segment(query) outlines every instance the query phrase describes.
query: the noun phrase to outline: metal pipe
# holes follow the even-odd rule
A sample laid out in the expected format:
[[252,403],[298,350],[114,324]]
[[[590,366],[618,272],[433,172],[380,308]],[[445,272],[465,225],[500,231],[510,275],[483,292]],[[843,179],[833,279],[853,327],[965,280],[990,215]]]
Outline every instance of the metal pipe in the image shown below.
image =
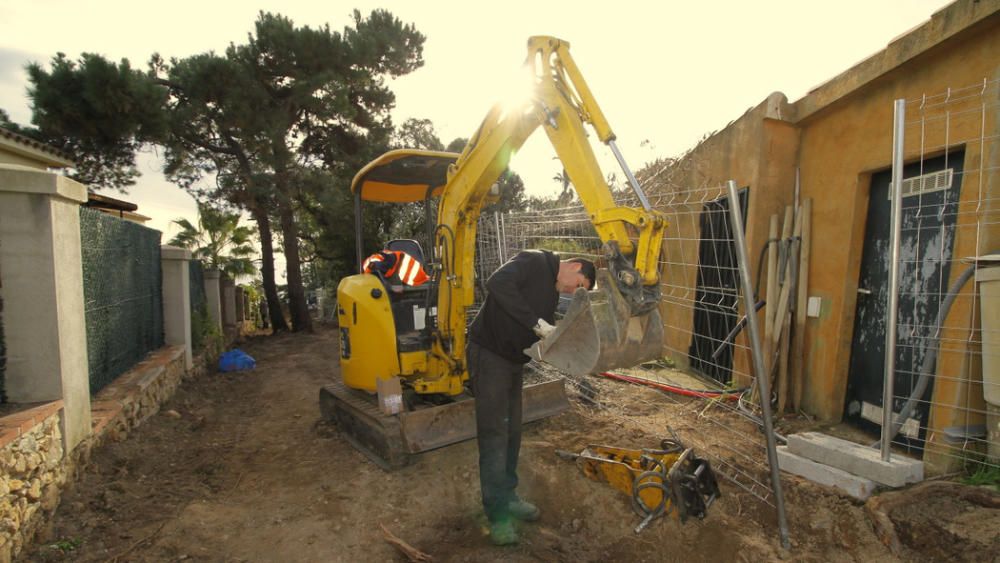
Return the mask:
[[652,209],[646,196],[640,186],[637,180],[626,163],[624,158],[613,139],[607,142],[617,160],[624,172],[633,190],[636,194],[640,201],[644,210],[649,211]]
[[[782,545],[786,550],[790,547],[789,534],[777,456],[775,435],[773,427],[770,400],[769,375],[765,368],[757,315],[750,312],[746,317],[751,348],[754,371],[760,399],[767,454],[778,519],[780,537]],[[729,202],[730,221],[741,281],[745,311],[755,311],[754,295],[749,266],[749,260],[740,205],[735,182],[731,180],[727,183]]]
[[504,214],[500,213],[500,217],[501,245],[501,254],[500,259],[502,264],[506,263],[506,257],[509,253],[507,249],[506,225],[505,221]]
[[[742,331],[746,324],[747,320],[747,315],[744,315],[733,329],[723,338],[718,346],[711,355],[711,360],[717,360],[718,357],[727,346],[731,346],[732,340]],[[757,312],[766,304],[766,300],[760,300],[755,304],[754,311]]]
[[892,154],[892,178],[890,189],[892,193],[890,242],[891,250],[887,314],[886,349],[882,407],[881,444],[880,448],[882,460],[888,462],[891,456],[891,432],[893,408],[895,363],[896,352],[899,275],[901,216],[901,197],[903,170],[903,148],[905,129],[905,99],[896,99],[894,106],[894,124]]
[[495,228],[497,235],[498,264],[497,269],[505,263],[503,257],[503,234],[501,230],[500,223],[500,217],[501,213],[495,211],[494,216]]

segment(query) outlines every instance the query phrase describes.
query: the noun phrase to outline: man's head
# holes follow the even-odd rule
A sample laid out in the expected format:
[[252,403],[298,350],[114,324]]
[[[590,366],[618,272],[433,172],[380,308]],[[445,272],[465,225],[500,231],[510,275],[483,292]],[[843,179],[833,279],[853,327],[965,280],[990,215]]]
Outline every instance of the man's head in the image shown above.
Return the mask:
[[559,270],[557,275],[556,286],[557,291],[561,293],[573,293],[579,286],[589,290],[593,288],[595,282],[596,270],[593,262],[582,258],[573,258],[560,262]]

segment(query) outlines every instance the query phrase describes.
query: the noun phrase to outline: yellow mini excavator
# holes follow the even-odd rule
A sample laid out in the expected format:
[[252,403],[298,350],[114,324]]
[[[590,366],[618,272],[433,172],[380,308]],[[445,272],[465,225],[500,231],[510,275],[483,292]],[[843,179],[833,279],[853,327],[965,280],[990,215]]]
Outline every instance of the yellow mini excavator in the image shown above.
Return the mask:
[[[320,403],[324,416],[337,422],[347,439],[385,469],[406,465],[411,455],[475,437],[474,406],[465,384],[469,376],[465,358],[467,308],[474,302],[476,233],[481,208],[500,196],[495,187],[510,158],[539,126],[545,131],[602,241],[606,267],[599,269],[594,290],[579,289],[553,334],[534,345],[529,354],[569,374],[578,375],[631,366],[661,356],[663,328],[658,307],[660,297],[658,259],[666,221],[660,212],[652,209],[617,147],[611,129],[569,53],[569,43],[543,35],[529,39],[526,69],[534,80],[531,95],[520,107],[493,106],[461,154],[416,150],[392,150],[365,166],[353,179],[359,270],[363,255],[361,238],[362,202],[424,203],[426,211],[435,197],[438,207],[436,222],[428,220],[428,254],[413,240],[392,241],[386,247],[406,252],[423,264],[432,281],[416,287],[390,287],[379,275],[364,273],[342,278],[337,295],[342,379],[320,389]],[[588,124],[616,156],[640,202],[641,209],[616,205],[589,143],[584,124]],[[553,415],[568,407],[562,379],[524,388],[523,415],[525,422]],[[392,414],[374,398],[385,382],[400,383],[399,412]]]

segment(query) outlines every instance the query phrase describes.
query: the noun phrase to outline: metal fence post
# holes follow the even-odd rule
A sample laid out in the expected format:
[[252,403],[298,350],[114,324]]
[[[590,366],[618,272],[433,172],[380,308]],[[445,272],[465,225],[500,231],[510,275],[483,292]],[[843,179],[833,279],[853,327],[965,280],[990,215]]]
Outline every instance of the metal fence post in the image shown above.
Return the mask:
[[727,183],[729,202],[730,223],[737,256],[748,329],[755,376],[761,401],[762,420],[766,439],[766,448],[779,525],[779,530],[782,546],[787,549],[790,547],[789,535],[777,457],[775,437],[773,427],[768,376],[764,366],[764,358],[762,350],[754,300],[754,295],[740,204],[735,181],[731,180]]
[[881,446],[881,459],[889,462],[891,455],[891,439],[890,435],[892,424],[897,326],[898,292],[899,288],[899,266],[901,219],[901,199],[903,168],[903,148],[905,129],[905,99],[897,99],[894,106],[894,123],[892,157],[892,178],[890,188],[892,200],[890,242],[891,250],[887,315],[886,349],[882,409]]

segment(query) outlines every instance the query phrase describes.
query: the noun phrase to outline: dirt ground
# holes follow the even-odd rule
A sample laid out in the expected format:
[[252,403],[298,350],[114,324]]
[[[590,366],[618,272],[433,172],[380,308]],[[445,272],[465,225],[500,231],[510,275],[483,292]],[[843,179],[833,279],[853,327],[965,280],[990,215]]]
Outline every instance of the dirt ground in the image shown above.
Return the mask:
[[[554,455],[555,448],[578,451],[591,442],[629,447],[652,447],[658,439],[576,399],[570,412],[525,427],[519,492],[542,508],[542,521],[520,526],[521,544],[498,549],[490,543],[479,501],[475,442],[467,442],[421,455],[412,466],[387,474],[350,447],[335,427],[320,420],[317,389],[337,375],[337,331],[323,327],[313,334],[253,338],[240,347],[257,359],[257,370],[233,374],[216,374],[185,382],[173,399],[126,440],[97,449],[87,472],[65,495],[50,528],[20,558],[26,561],[406,561],[405,557],[383,537],[380,526],[438,561],[745,561],[1000,560],[1000,504],[994,491],[979,488],[970,497],[946,492],[893,499],[888,517],[904,524],[897,556],[882,543],[864,507],[794,477],[784,481],[792,550],[780,549],[774,509],[720,477],[723,495],[704,520],[658,519],[639,535],[632,532],[638,521],[626,497],[607,485],[586,480],[575,465]],[[598,393],[616,402],[633,402],[631,412],[653,417],[695,405],[624,383],[599,380]],[[712,428],[675,422],[682,431],[710,433]]]

